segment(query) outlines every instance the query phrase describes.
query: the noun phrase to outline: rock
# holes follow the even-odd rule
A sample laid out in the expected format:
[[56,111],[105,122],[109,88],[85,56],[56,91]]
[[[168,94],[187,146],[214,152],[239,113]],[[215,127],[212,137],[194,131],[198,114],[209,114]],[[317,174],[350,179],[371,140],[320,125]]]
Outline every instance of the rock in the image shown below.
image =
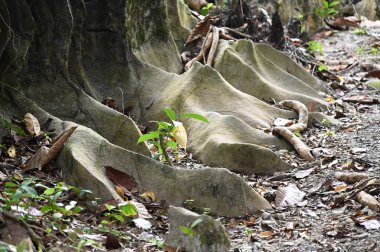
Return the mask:
[[359,16],[363,16],[371,20],[375,20],[379,18],[380,18],[380,0],[362,0],[355,4],[355,8]]
[[[230,240],[226,230],[222,225],[211,217],[206,215],[200,215],[183,208],[170,206],[168,211],[170,227],[169,233],[165,241],[165,244],[175,249],[180,246],[181,250],[197,252],[228,252],[230,249]],[[192,224],[200,218],[201,222],[191,229],[194,231],[194,235],[189,235],[180,230],[180,226],[190,228]]]

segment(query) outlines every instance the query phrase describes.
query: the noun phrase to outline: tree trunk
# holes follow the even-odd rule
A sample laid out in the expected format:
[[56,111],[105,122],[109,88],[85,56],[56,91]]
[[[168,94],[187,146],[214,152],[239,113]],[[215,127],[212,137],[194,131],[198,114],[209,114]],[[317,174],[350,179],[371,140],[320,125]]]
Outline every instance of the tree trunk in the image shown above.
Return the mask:
[[[267,173],[291,168],[267,147],[274,144],[278,148],[291,148],[286,142],[259,129],[269,127],[276,117],[289,118],[296,114],[273,107],[262,101],[269,97],[278,100],[293,99],[298,100],[310,108],[316,108],[327,105],[318,93],[322,89],[320,83],[284,54],[266,45],[256,45],[248,41],[240,41],[230,44],[226,41],[220,41],[214,68],[197,63],[186,73],[180,74],[183,66],[178,52],[195,22],[182,0],[161,1],[141,0],[90,0],[0,0],[0,77],[1,83],[0,114],[9,118],[31,112],[42,122],[53,117],[52,127],[59,133],[76,123],[80,125],[64,148],[57,161],[67,181],[92,190],[95,196],[99,196],[106,200],[111,197],[119,198],[111,183],[104,175],[104,166],[111,166],[133,175],[140,184],[141,190],[153,190],[159,198],[166,199],[170,204],[180,205],[184,199],[195,198],[199,207],[210,207],[212,212],[222,215],[242,215],[251,210],[270,208],[269,204],[238,177],[225,169],[217,168],[198,171],[172,168],[150,159],[150,153],[145,144],[136,144],[140,133],[134,122],[128,117],[102,104],[104,97],[111,97],[116,100],[119,108],[126,108],[125,112],[141,123],[164,118],[163,108],[169,106],[179,113],[187,112],[198,113],[210,118],[208,124],[188,119],[183,121],[189,135],[189,150],[199,159],[209,165],[252,173]],[[7,131],[0,125],[1,136]]]

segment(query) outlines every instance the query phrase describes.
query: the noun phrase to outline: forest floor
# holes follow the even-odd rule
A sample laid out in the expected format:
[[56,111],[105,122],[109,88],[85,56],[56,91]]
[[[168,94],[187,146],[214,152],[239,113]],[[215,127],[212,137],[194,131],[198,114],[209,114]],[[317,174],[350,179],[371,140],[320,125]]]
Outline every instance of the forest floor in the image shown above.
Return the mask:
[[[372,78],[365,76],[369,71],[380,70],[380,44],[380,23],[367,23],[362,32],[352,29],[339,31],[319,41],[325,52],[315,56],[333,73],[339,78],[334,81],[326,81],[333,91],[332,95],[324,98],[332,105],[325,113],[338,119],[340,123],[332,126],[327,122],[316,123],[300,136],[314,151],[318,158],[313,162],[305,162],[298,158],[296,152],[284,150],[275,150],[284,160],[293,166],[294,170],[267,176],[260,176],[240,174],[247,182],[273,205],[279,188],[287,188],[295,184],[303,198],[292,207],[274,207],[274,211],[240,218],[215,218],[225,226],[230,235],[232,251],[380,251],[380,217],[376,212],[355,201],[355,194],[362,189],[363,183],[349,183],[336,178],[336,172],[356,172],[365,173],[367,182],[377,182],[366,188],[367,193],[379,199],[380,155],[380,74]],[[75,207],[81,206],[80,191],[60,183],[61,175],[54,165],[49,169],[22,174],[15,172],[15,162],[5,156],[5,148],[2,152],[0,179],[1,190],[16,198],[16,188],[22,188],[25,195],[38,193],[31,190],[32,185],[42,188],[45,196],[57,195],[56,201],[46,203],[49,197],[41,197],[35,202],[47,204],[44,212],[35,205],[29,205],[25,211],[38,217],[33,220],[27,220],[32,231],[28,230],[26,237],[30,236],[35,244],[41,242],[45,248],[54,248],[63,251],[74,251],[83,249],[100,250],[119,248],[121,243],[128,251],[155,251],[164,250],[163,242],[168,231],[167,208],[163,202],[146,202],[145,206],[153,217],[153,227],[147,227],[143,224],[131,223],[113,226],[108,223],[99,224],[99,218],[110,222],[119,220],[117,214],[104,216],[105,210],[94,212],[87,208],[80,209]],[[176,166],[186,169],[202,169],[204,165],[185,156]],[[18,229],[20,224],[0,218],[0,224],[8,221],[8,229]],[[13,203],[3,197],[1,202]],[[28,184],[28,177],[34,177]],[[20,236],[26,235],[20,231]]]

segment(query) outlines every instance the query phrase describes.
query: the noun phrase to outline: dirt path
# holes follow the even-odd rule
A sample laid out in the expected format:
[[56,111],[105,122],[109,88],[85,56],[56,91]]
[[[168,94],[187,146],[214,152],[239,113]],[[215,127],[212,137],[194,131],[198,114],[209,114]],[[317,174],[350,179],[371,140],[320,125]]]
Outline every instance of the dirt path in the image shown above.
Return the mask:
[[[355,201],[347,198],[357,184],[346,184],[336,179],[334,175],[336,171],[349,172],[365,172],[371,177],[380,177],[380,104],[362,104],[358,102],[342,103],[342,99],[360,95],[367,95],[371,98],[379,99],[380,92],[367,84],[379,81],[361,79],[368,71],[373,70],[380,61],[380,53],[371,48],[371,44],[380,39],[380,25],[373,27],[366,27],[367,35],[360,35],[352,29],[348,31],[341,31],[328,38],[321,40],[324,50],[324,55],[320,57],[330,69],[342,67],[346,62],[350,62],[346,70],[341,69],[334,73],[345,78],[334,91],[333,108],[330,112],[340,111],[340,126],[320,125],[310,129],[304,135],[304,140],[320,152],[320,156],[315,163],[303,163],[292,153],[288,153],[280,150],[279,153],[292,164],[298,166],[293,172],[278,174],[271,179],[267,177],[256,177],[246,178],[248,182],[274,204],[275,193],[279,187],[284,187],[294,183],[301,191],[306,193],[304,200],[294,207],[278,208],[272,213],[264,213],[260,216],[241,220],[226,220],[226,226],[232,238],[234,251],[380,251],[380,219],[378,215]],[[379,199],[380,191],[377,187],[367,192]]]

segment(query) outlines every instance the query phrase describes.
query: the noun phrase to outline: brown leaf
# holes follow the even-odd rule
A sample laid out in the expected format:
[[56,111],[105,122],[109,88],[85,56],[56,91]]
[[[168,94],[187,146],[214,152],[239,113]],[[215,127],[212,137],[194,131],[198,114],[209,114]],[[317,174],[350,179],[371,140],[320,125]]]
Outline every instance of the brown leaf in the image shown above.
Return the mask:
[[371,195],[363,191],[360,191],[357,196],[357,198],[358,202],[362,204],[364,206],[366,206],[372,210],[376,212],[380,212],[380,203]]
[[22,166],[21,166],[25,171],[37,168],[40,170],[47,165],[50,161],[54,160],[61,150],[62,149],[64,144],[77,127],[77,126],[73,127],[72,127],[64,132],[59,136],[58,137],[52,145],[51,148],[47,148],[46,146],[42,146],[26,165]]
[[377,70],[369,72],[364,76],[367,77],[372,77],[379,78],[380,80],[380,70]]
[[348,185],[344,184],[340,185],[339,185],[335,187],[335,192],[340,192],[345,191],[350,187]]
[[116,249],[121,248],[121,247],[118,237],[112,234],[113,233],[108,233],[106,239],[105,245],[106,249],[112,250],[110,249]]
[[29,134],[34,135],[39,135],[41,131],[41,129],[39,121],[30,113],[26,113],[24,117],[23,121],[25,124],[26,128],[29,133]]
[[356,22],[343,17],[339,17],[335,19],[333,23],[333,26],[338,27],[344,28],[345,27],[359,27],[358,23]]
[[266,231],[262,232],[258,235],[263,238],[265,237],[268,237],[272,235],[273,235],[273,231]]
[[133,177],[119,170],[115,169],[110,166],[106,166],[105,168],[106,170],[105,175],[116,185],[118,185],[125,188],[126,189],[131,192],[133,192],[137,191],[138,185],[138,184]]
[[206,36],[210,29],[211,23],[211,18],[208,14],[202,21],[198,22],[191,32],[185,44],[186,45],[193,41],[197,40],[198,38]]
[[146,191],[148,192],[145,192],[142,194],[140,196],[145,199],[149,199],[151,200],[147,200],[145,201],[156,202],[157,199],[155,193],[151,191]]
[[16,150],[14,145],[12,145],[8,148],[7,153],[10,158],[15,158],[16,156]]
[[306,194],[298,189],[298,187],[294,184],[290,184],[286,187],[279,187],[276,194],[275,202],[275,206],[278,207],[293,206],[302,201]]

